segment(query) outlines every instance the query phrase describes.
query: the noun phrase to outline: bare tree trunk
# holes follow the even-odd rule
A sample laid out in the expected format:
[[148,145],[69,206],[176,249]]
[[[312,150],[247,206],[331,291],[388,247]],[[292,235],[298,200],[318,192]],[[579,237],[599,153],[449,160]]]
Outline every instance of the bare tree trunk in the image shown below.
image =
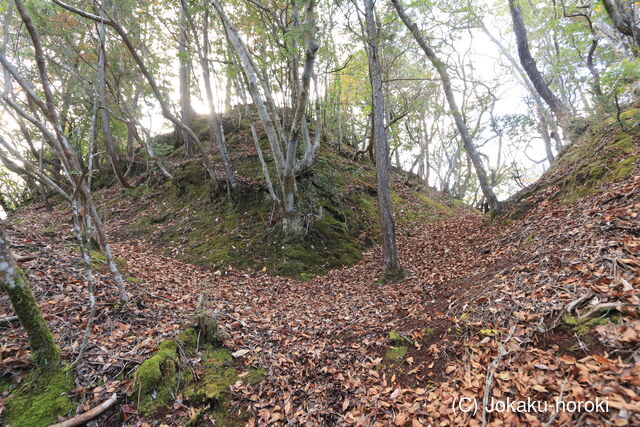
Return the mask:
[[640,22],[636,19],[637,9],[637,3],[629,0],[604,0],[602,2],[607,13],[611,19],[616,30],[630,38],[637,48],[633,50],[636,56],[640,56]]
[[91,244],[91,229],[89,224],[86,230],[86,244],[81,230],[82,224],[79,213],[77,199],[72,199],[72,213],[75,236],[79,246],[81,261],[84,267],[87,284],[87,290],[90,310],[89,315],[83,336],[82,341],[78,350],[78,355],[72,364],[75,368],[81,361],[88,344],[91,331],[95,319],[96,311],[96,300],[94,292],[95,284],[93,273],[90,250]]
[[448,104],[466,150],[472,161],[483,193],[489,202],[491,209],[495,212],[500,211],[500,205],[487,177],[486,171],[481,158],[474,144],[465,121],[456,102],[451,82],[445,65],[437,56],[433,49],[421,34],[416,24],[411,22],[409,18],[397,0],[391,0],[398,14],[406,26],[410,31],[424,52],[436,69],[440,77]]
[[430,171],[431,167],[430,162],[430,151],[429,147],[431,140],[433,136],[433,132],[428,133],[428,129],[426,125],[426,116],[422,116],[422,124],[424,135],[424,153],[425,169],[425,173],[424,178],[426,185],[429,185]]
[[40,368],[61,366],[62,361],[60,355],[60,351],[46,322],[42,316],[38,305],[31,291],[29,284],[22,271],[18,266],[10,250],[9,244],[2,230],[0,230],[0,275],[2,283],[2,287],[8,294],[13,308],[29,338],[29,343],[35,363]]
[[[173,175],[168,171],[160,158],[155,153],[151,141],[152,139],[150,134],[140,123],[136,116],[136,112],[138,107],[137,103],[139,94],[141,90],[137,84],[136,87],[136,94],[134,97],[133,105],[129,108],[125,103],[125,113],[129,120],[128,124],[132,131],[134,137],[146,151],[149,156],[160,170],[165,177],[172,179]],[[137,129],[138,125],[144,134],[144,138],[141,138]]]
[[281,180],[284,167],[284,159],[273,120],[267,109],[260,93],[260,79],[250,57],[248,50],[241,39],[236,28],[231,22],[225,12],[219,0],[210,0],[221,20],[229,41],[235,53],[239,60],[247,81],[248,88],[268,137],[272,153],[274,158],[279,181]]
[[[267,164],[266,164],[254,124],[252,120],[249,120],[252,136],[263,174],[269,193],[273,201],[279,204],[280,206],[281,202],[274,189]],[[249,116],[249,109],[245,93],[239,82],[236,85],[238,94],[239,94],[242,100],[247,116]]]
[[551,114],[545,105],[544,102],[527,76],[521,65],[502,44],[499,40],[494,37],[482,23],[482,29],[485,33],[501,51],[502,53],[512,65],[515,71],[534,100],[538,117],[539,127],[545,148],[546,154],[551,165],[555,159],[551,150],[551,137],[554,141],[557,152],[561,151],[562,143],[557,126]]
[[218,183],[214,168],[209,156],[205,148],[198,137],[191,128],[184,125],[179,119],[175,117],[161,93],[153,76],[136,50],[124,29],[117,21],[95,15],[69,5],[59,0],[53,0],[53,2],[65,9],[80,16],[98,22],[103,22],[111,27],[117,32],[144,76],[161,108],[163,116],[169,120],[180,129],[188,133],[198,148],[202,155],[205,167],[215,187],[217,188]]
[[536,103],[536,110],[538,118],[538,129],[543,140],[543,142],[547,159],[550,165],[554,164],[555,158],[552,149],[552,145],[551,136],[548,124],[541,106]]
[[21,166],[15,163],[10,159],[0,150],[0,156],[3,163],[8,169],[20,175],[32,176],[35,180],[48,187],[59,194],[67,200],[71,199],[70,195],[61,188],[60,185],[47,176],[41,169],[22,156],[20,152],[11,146],[5,139],[0,136],[0,143],[4,148],[14,159],[18,160],[23,164]]
[[373,0],[364,0],[367,40],[367,48],[369,67],[369,75],[371,83],[373,102],[373,127],[374,143],[376,147],[376,164],[378,195],[378,204],[383,245],[384,280],[392,281],[403,276],[403,271],[398,258],[395,233],[395,228],[392,215],[389,185],[389,149],[385,125],[385,109],[378,49],[377,32],[374,14]]
[[297,148],[301,130],[303,132],[303,122],[306,122],[305,112],[309,95],[310,80],[311,80],[316,53],[319,47],[314,38],[314,0],[308,0],[305,13],[306,25],[311,33],[307,35],[307,39],[302,81],[299,88],[296,108],[291,126],[290,134],[287,146],[285,165],[283,173],[283,195],[285,211],[285,218],[284,227],[285,231],[297,234],[302,231],[299,214],[296,208],[294,199],[295,189],[295,176]]
[[513,24],[513,28],[517,41],[518,51],[521,64],[539,95],[542,97],[552,111],[556,116],[560,125],[565,131],[569,130],[573,116],[568,106],[564,104],[562,100],[555,95],[548,86],[538,68],[529,48],[525,24],[522,18],[520,7],[516,0],[509,0],[509,5]]
[[[31,18],[26,9],[22,0],[15,0],[15,3],[30,36],[35,54],[35,60],[45,100],[41,99],[32,88],[7,60],[4,55],[0,55],[0,61],[5,68],[20,85],[31,99],[45,115],[54,130],[55,136],[50,132],[45,125],[36,119],[28,116],[23,112],[24,116],[38,126],[46,140],[50,142],[57,154],[70,181],[74,186],[92,217],[111,270],[119,291],[120,303],[126,304],[128,299],[122,278],[112,258],[109,245],[103,224],[93,204],[90,190],[87,185],[81,163],[71,147],[62,129],[55,103],[47,70],[44,52]],[[18,105],[11,105],[14,110],[19,111]],[[5,102],[10,102],[5,96]]]
[[[187,36],[187,26],[186,11],[182,7],[181,12],[179,34],[179,50],[178,54],[179,62],[179,76],[180,96],[181,120],[185,127],[191,127],[191,105],[190,82],[191,65],[187,45],[188,41]],[[193,144],[189,135],[186,131],[181,130],[181,134],[186,153],[188,157],[193,157],[194,153]]]
[[[119,159],[116,149],[114,140],[110,124],[110,116],[111,116],[107,99],[106,88],[106,80],[105,71],[106,67],[105,26],[103,22],[98,23],[98,33],[99,47],[97,69],[97,81],[102,124],[106,148],[115,176],[122,186],[126,188],[131,188],[120,170]],[[100,17],[104,17],[104,10],[100,8]]]
[[235,189],[237,185],[231,164],[228,156],[228,152],[218,114],[215,107],[211,82],[210,66],[208,57],[209,53],[209,8],[205,10],[203,34],[203,41],[201,45],[196,29],[195,24],[188,10],[188,6],[185,0],[181,0],[182,10],[187,20],[192,31],[201,67],[209,112],[209,121],[210,133],[215,140],[220,154],[228,184],[228,188]]

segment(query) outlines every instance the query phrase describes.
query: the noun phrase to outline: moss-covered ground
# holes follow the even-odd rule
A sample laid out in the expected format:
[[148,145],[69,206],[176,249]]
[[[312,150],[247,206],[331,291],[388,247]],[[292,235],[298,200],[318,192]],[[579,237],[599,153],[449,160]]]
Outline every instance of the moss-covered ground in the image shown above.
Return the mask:
[[34,427],[47,426],[57,422],[57,417],[70,415],[77,405],[68,397],[68,393],[75,387],[75,377],[72,369],[62,368],[47,370],[36,370],[30,373],[20,386],[13,391],[6,402],[6,408],[1,418],[13,427]]
[[636,125],[635,129],[630,128],[640,120],[640,109],[634,109],[624,112],[620,119],[628,126],[623,130],[618,123],[610,119],[598,124],[592,124],[580,141],[563,156],[559,158],[556,167],[569,171],[557,196],[565,201],[573,201],[598,191],[603,183],[623,180],[632,174],[640,163],[640,133]]
[[535,194],[551,187],[558,186],[553,196],[556,200],[571,203],[598,192],[609,183],[624,180],[638,172],[640,165],[640,109],[635,108],[626,111],[620,115],[620,122],[613,116],[605,118],[592,119],[579,139],[563,151],[556,161],[540,180],[513,197],[508,203],[510,209],[504,209],[507,216],[506,224],[519,219],[528,213],[534,206]]

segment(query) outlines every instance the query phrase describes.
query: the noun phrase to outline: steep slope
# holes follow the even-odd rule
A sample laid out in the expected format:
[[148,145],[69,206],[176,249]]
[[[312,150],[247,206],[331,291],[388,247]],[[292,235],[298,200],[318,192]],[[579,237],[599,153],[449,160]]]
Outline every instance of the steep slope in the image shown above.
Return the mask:
[[[481,297],[468,317],[482,317],[488,315],[495,317],[497,310],[513,310],[509,304],[495,304],[504,300],[506,290],[527,297],[527,308],[536,312],[537,318],[552,322],[548,325],[552,330],[565,314],[573,316],[582,305],[588,313],[590,305],[605,301],[617,301],[616,292],[637,289],[638,241],[640,230],[638,222],[640,183],[640,109],[632,109],[622,114],[624,129],[612,118],[592,123],[580,140],[565,150],[553,166],[535,183],[514,196],[506,203],[500,217],[494,218],[489,230],[495,237],[483,245],[485,257],[500,263],[502,268],[498,276],[486,282],[471,286],[459,300],[459,310],[474,296]],[[563,307],[586,294],[589,298],[582,299],[566,313]],[[629,303],[636,304],[637,292],[633,291]],[[513,284],[504,279],[520,276]],[[603,314],[596,311],[590,315]]]

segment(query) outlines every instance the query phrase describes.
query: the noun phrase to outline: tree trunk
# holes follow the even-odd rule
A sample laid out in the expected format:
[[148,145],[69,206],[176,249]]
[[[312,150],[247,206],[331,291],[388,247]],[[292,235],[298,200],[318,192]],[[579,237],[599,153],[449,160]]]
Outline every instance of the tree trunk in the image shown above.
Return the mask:
[[36,366],[40,368],[47,367],[56,367],[61,365],[60,351],[46,322],[42,316],[38,305],[32,293],[28,282],[22,271],[17,265],[3,231],[0,230],[0,275],[2,279],[2,287],[8,294],[13,308],[28,336],[29,343]]
[[450,110],[464,144],[466,150],[473,164],[483,193],[489,202],[491,209],[495,212],[500,211],[500,205],[487,177],[486,171],[481,158],[474,144],[466,124],[455,99],[452,85],[445,65],[437,56],[433,49],[421,34],[416,24],[411,22],[397,0],[392,0],[393,5],[399,15],[439,74]]
[[540,130],[549,162],[553,164],[554,158],[553,153],[548,146],[547,135],[554,140],[557,152],[559,152],[562,146],[562,142],[555,122],[550,112],[544,104],[544,102],[534,87],[520,64],[502,44],[499,40],[494,37],[483,24],[482,29],[485,33],[500,50],[511,64],[524,85],[534,100],[538,117],[539,130]]
[[291,126],[290,134],[287,145],[285,164],[283,174],[283,193],[285,212],[285,220],[284,227],[286,231],[296,234],[301,231],[301,225],[294,198],[295,190],[295,176],[297,147],[301,132],[304,130],[303,122],[306,122],[306,116],[305,112],[309,95],[310,81],[312,76],[315,56],[319,46],[315,41],[314,36],[314,0],[308,0],[305,16],[307,26],[312,33],[307,35],[307,41],[304,66],[303,70],[302,81],[299,88],[296,108]]
[[231,22],[225,12],[219,0],[210,0],[222,23],[232,48],[239,60],[246,79],[248,88],[268,137],[279,180],[281,180],[282,174],[284,167],[284,160],[272,116],[268,112],[264,102],[260,93],[260,81],[248,50],[241,39],[236,28]]
[[384,281],[393,280],[402,277],[403,272],[398,257],[395,234],[395,228],[392,216],[389,182],[389,149],[385,126],[385,108],[378,48],[377,31],[374,15],[374,6],[372,0],[365,0],[364,4],[366,25],[369,69],[369,75],[372,89],[373,107],[373,125],[374,143],[376,147],[376,165],[379,213],[383,244]]
[[[33,89],[6,59],[5,55],[0,55],[0,61],[6,69],[26,92],[31,99],[45,115],[54,130],[54,136],[43,123],[36,119],[25,115],[26,118],[38,126],[45,138],[55,150],[67,175],[69,180],[75,188],[84,204],[91,214],[100,238],[100,242],[104,249],[112,272],[119,291],[120,302],[125,305],[128,300],[122,277],[113,261],[103,224],[93,204],[90,190],[87,185],[80,161],[70,145],[62,129],[48,74],[44,52],[39,37],[32,20],[25,7],[23,0],[15,0],[15,3],[32,41],[39,78],[44,96],[44,100],[37,95]],[[11,106],[18,111],[17,106]],[[101,18],[97,17],[99,23]]]
[[209,109],[209,126],[211,135],[215,140],[220,154],[228,184],[228,189],[235,189],[237,185],[228,155],[227,147],[224,138],[220,121],[215,108],[213,94],[209,61],[208,57],[209,53],[209,40],[208,36],[209,22],[209,10],[205,9],[203,32],[203,41],[201,46],[197,33],[195,25],[188,10],[188,6],[186,1],[182,0],[182,10],[187,20],[192,31],[201,66],[207,102]]
[[[186,11],[182,7],[181,12],[179,34],[179,50],[178,54],[179,60],[179,75],[180,97],[181,120],[185,127],[191,127],[191,106],[190,83],[191,64],[187,47],[188,40],[187,33]],[[186,131],[181,130],[181,134],[186,153],[188,157],[194,156],[194,149],[193,144],[189,135]]]
[[[255,127],[254,123],[250,119],[250,127],[254,143],[265,181],[272,200],[280,205],[282,203],[274,190],[268,167],[265,161]],[[235,84],[235,85],[243,103],[247,117],[249,116],[249,108],[246,97],[245,92],[240,83]]]
[[637,12],[634,11],[634,7],[638,7],[632,3],[638,3],[626,0],[620,1],[603,0],[603,4],[606,11],[613,23],[615,29],[626,36],[630,38],[635,45],[636,49],[633,50],[636,56],[640,56],[640,22],[636,21],[635,16]]
[[163,116],[172,122],[175,126],[189,134],[201,153],[203,158],[203,162],[215,188],[217,189],[218,183],[214,168],[210,158],[205,148],[198,137],[190,127],[184,125],[172,112],[159,89],[153,75],[149,70],[133,45],[126,32],[118,22],[111,19],[98,16],[69,5],[59,0],[53,0],[54,3],[71,12],[88,19],[111,26],[118,34],[136,63],[139,69],[147,81],[156,99],[160,105]]
[[513,29],[516,37],[520,61],[531,82],[538,93],[549,106],[551,110],[556,116],[561,127],[567,131],[571,124],[572,118],[572,114],[568,106],[564,104],[562,100],[553,93],[545,81],[542,75],[538,69],[535,61],[531,54],[528,43],[526,28],[522,16],[520,7],[516,0],[509,0],[509,4],[513,25]]
[[[105,74],[106,64],[106,53],[105,40],[106,34],[104,22],[98,23],[99,47],[97,69],[97,77],[98,91],[100,102],[100,109],[106,149],[115,175],[117,179],[124,188],[131,188],[120,170],[119,160],[113,136],[110,125],[110,112],[107,100],[106,87],[106,78]],[[100,16],[104,17],[104,10],[100,7]]]

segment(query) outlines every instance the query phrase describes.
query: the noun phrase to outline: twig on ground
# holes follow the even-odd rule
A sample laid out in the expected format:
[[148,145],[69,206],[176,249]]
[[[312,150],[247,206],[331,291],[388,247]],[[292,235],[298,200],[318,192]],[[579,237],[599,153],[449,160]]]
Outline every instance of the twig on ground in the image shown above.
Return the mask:
[[592,298],[593,298],[594,294],[592,291],[588,292],[577,299],[573,301],[566,306],[566,312],[570,314],[579,306],[587,302]]
[[175,301],[172,301],[163,297],[147,292],[144,293],[150,297],[157,299],[173,304],[178,305]]
[[[558,408],[556,407],[553,412],[549,419],[545,425],[545,427],[549,427],[552,425],[556,418],[558,414]],[[561,387],[561,391],[559,397],[559,401],[562,401],[565,388],[567,382],[567,378],[565,378]]]
[[245,322],[240,319],[233,316],[225,312],[219,311],[215,311],[213,314],[213,316],[219,317],[218,316],[222,315],[234,321],[236,321],[240,323],[242,327],[246,327],[247,325]]
[[594,306],[586,313],[582,315],[577,319],[580,321],[584,321],[589,319],[593,317],[602,311],[609,311],[614,309],[620,311],[622,307],[622,304],[618,302],[613,302],[609,303],[604,303],[598,304]]

